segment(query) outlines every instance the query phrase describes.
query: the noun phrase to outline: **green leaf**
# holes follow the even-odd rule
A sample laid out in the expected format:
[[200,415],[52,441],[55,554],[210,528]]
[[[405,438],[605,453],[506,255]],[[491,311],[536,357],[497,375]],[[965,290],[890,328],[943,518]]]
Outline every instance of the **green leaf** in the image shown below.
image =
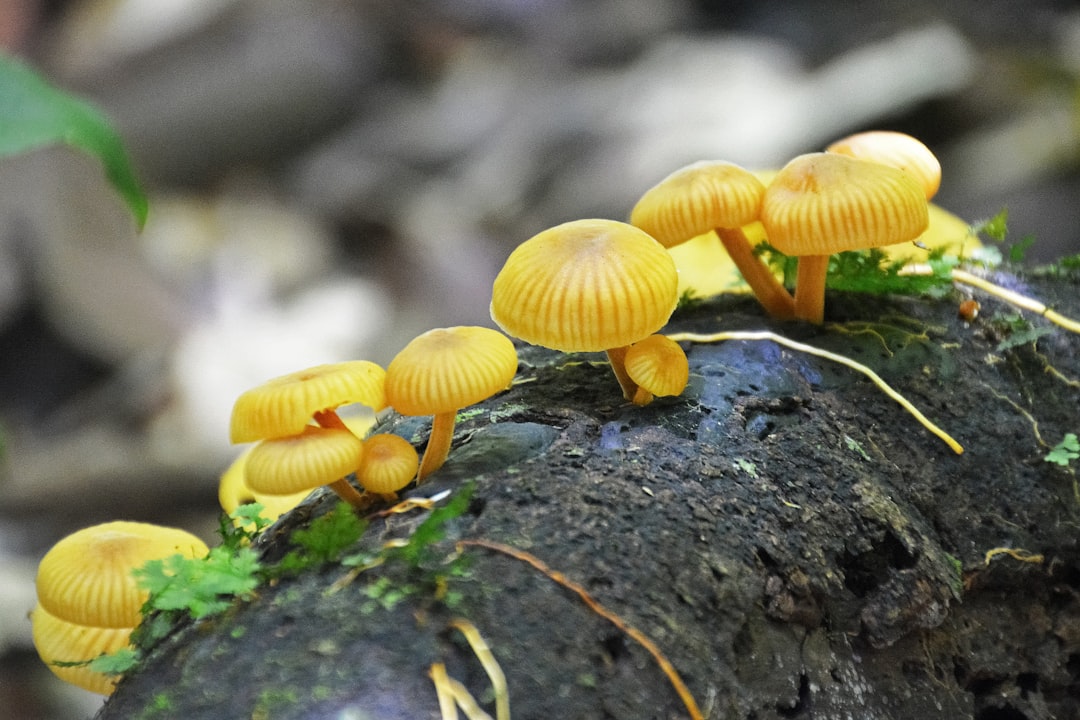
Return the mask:
[[1054,463],[1063,466],[1068,466],[1072,460],[1080,459],[1080,440],[1075,433],[1067,433],[1061,442],[1056,445],[1044,458],[1045,461]]
[[148,609],[152,611],[184,611],[196,619],[220,612],[227,608],[234,597],[247,595],[258,586],[260,565],[257,554],[250,547],[232,548],[217,546],[204,558],[190,558],[177,554],[161,560],[152,560],[134,572],[138,585],[149,592]]
[[140,229],[144,226],[147,214],[147,200],[136,179],[120,139],[106,118],[94,107],[53,86],[28,66],[9,56],[0,53],[0,158],[58,144],[66,144],[96,156],[103,164],[106,176],[128,206]]
[[90,670],[108,675],[120,675],[134,668],[140,659],[140,653],[131,647],[122,647],[111,653],[97,657],[88,664]]
[[278,569],[283,572],[290,573],[298,572],[309,567],[337,561],[343,552],[351,547],[360,539],[367,527],[366,521],[357,517],[353,509],[348,503],[340,502],[329,512],[313,521],[307,529],[299,528],[290,535],[290,541],[299,548],[290,552],[281,561]]
[[999,242],[1003,242],[1008,232],[1007,224],[1008,216],[1008,211],[1007,207],[1003,207],[999,212],[992,217],[974,224],[970,229],[971,235],[985,235],[991,239]]
[[1032,235],[1025,235],[1020,241],[1009,247],[1008,252],[1010,262],[1017,263],[1021,263],[1025,258],[1027,250],[1034,244],[1036,238]]

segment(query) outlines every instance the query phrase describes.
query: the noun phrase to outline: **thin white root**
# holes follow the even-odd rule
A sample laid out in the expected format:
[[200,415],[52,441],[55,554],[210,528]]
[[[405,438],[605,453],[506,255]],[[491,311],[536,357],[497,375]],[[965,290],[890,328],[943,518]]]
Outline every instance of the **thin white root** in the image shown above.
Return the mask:
[[[1071,332],[1080,334],[1080,323],[1049,308],[1043,303],[1035,299],[1010,290],[964,270],[954,268],[951,272],[951,277],[954,282],[977,288],[1014,306],[1040,315],[1049,321]],[[903,267],[901,273],[915,275],[933,275],[933,270],[929,265],[916,264]]]
[[429,670],[429,675],[435,687],[439,704],[441,720],[459,720],[454,694],[450,686],[450,681],[443,663],[433,663]]
[[865,375],[887,395],[899,404],[921,423],[929,431],[941,439],[957,454],[963,454],[963,447],[947,433],[927,418],[905,398],[890,386],[870,368],[842,355],[794,341],[769,331],[725,331],[711,334],[702,334],[685,332],[668,335],[671,340],[678,342],[683,341],[703,343],[710,343],[728,340],[769,340],[798,351],[828,359],[851,368]]
[[496,713],[497,720],[510,720],[510,709],[508,689],[504,673],[489,647],[475,626],[470,622],[459,617],[449,624],[459,631],[466,639],[488,675],[495,695]]

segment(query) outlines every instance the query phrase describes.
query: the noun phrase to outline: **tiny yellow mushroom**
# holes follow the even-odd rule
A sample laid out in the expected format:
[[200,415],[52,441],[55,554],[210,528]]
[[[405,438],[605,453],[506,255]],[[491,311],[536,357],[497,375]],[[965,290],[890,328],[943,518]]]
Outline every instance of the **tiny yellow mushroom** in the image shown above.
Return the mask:
[[486,399],[508,387],[516,373],[518,362],[516,351],[511,340],[498,331],[482,327],[458,326],[430,330],[414,338],[396,355],[387,368],[385,389],[388,402],[399,413],[412,416],[433,415],[433,421],[429,440],[417,473],[417,482],[421,482],[444,463],[449,453],[458,410]]
[[673,260],[665,248],[644,230],[614,220],[586,219],[565,223],[546,230],[523,242],[512,252],[494,281],[490,317],[508,334],[532,344],[566,352],[606,352],[627,401],[634,397],[637,387],[625,372],[624,357],[629,346],[664,327],[678,302],[678,274]]
[[673,396],[681,394],[686,387],[689,377],[688,360],[680,345],[663,335],[653,335],[632,345],[626,353],[625,364],[627,373],[638,386],[633,402],[639,405],[648,404],[656,396]]
[[410,483],[416,475],[419,467],[419,455],[409,442],[400,436],[388,433],[378,433],[364,439],[364,453],[357,471],[357,479],[362,487],[369,492],[393,498],[398,491]]
[[826,274],[830,255],[841,251],[871,248],[913,240],[926,230],[929,222],[928,208],[923,188],[912,176],[894,167],[833,153],[810,153],[793,158],[776,176],[766,189],[761,212],[761,220],[770,242],[786,255],[799,257],[795,298],[795,317],[819,324],[823,321]]

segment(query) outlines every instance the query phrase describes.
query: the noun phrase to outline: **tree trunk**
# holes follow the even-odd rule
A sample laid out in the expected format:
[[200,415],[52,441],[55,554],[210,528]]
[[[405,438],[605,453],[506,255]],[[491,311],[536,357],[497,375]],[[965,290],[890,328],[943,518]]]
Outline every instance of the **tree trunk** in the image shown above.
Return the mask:
[[[449,462],[411,497],[474,488],[468,508],[410,563],[397,554],[362,572],[334,563],[269,585],[220,616],[180,627],[122,682],[98,718],[142,718],[440,718],[429,668],[439,662],[494,717],[493,684],[452,620],[463,617],[478,629],[504,673],[514,718],[689,718],[687,703],[645,647],[570,590],[516,557],[459,540],[486,540],[526,551],[586,590],[599,604],[653,641],[673,665],[704,716],[713,718],[1020,719],[1080,718],[1080,515],[1075,468],[1043,460],[1067,432],[1080,433],[1080,337],[980,296],[983,311],[971,325],[957,317],[958,293],[945,299],[830,295],[825,326],[768,322],[750,299],[728,296],[677,313],[668,332],[769,329],[867,364],[965,447],[958,456],[862,375],[842,365],[765,341],[686,344],[692,377],[685,394],[640,407],[626,403],[601,355],[566,355],[523,346],[518,380],[509,391],[462,414]],[[289,532],[328,510],[335,500],[322,492],[268,530],[258,544],[270,563],[287,551]],[[1080,280],[1031,278],[1020,288],[1072,318],[1080,315]],[[418,510],[373,519],[359,545],[375,552],[391,538],[408,539],[429,512]],[[392,430],[423,443],[430,419],[394,418]]]

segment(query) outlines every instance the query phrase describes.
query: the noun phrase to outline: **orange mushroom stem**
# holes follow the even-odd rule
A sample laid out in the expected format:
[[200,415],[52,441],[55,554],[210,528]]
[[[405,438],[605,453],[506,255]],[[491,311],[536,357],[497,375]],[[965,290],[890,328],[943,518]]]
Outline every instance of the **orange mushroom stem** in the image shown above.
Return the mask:
[[451,447],[457,412],[455,411],[433,414],[432,425],[427,446],[423,455],[417,474],[418,480],[422,480],[444,464]]
[[622,390],[625,399],[633,401],[637,395],[639,388],[637,384],[632,380],[627,372],[625,365],[625,358],[630,346],[621,346],[616,348],[609,348],[606,352],[612,370]]
[[796,274],[795,305],[798,318],[819,324],[824,320],[825,289],[830,255],[806,255],[799,257]]
[[779,319],[791,319],[794,315],[794,301],[791,294],[783,286],[771,270],[754,253],[750,242],[741,228],[716,228],[716,232],[727,253],[762,306],[770,316]]
[[[370,504],[370,499],[356,489],[346,478],[342,477],[326,485],[341,499],[357,509],[367,508]],[[319,426],[330,429],[340,429],[352,432],[333,408],[319,411],[314,414],[314,420]]]

